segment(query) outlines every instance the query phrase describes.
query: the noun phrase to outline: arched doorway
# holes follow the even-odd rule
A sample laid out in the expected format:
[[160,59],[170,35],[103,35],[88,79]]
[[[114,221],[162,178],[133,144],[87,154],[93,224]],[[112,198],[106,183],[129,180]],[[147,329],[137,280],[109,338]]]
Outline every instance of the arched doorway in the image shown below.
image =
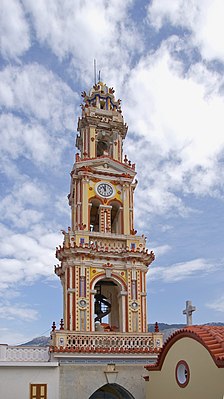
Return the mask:
[[97,391],[93,393],[89,399],[134,399],[134,397],[124,388],[117,384],[113,383],[114,384],[107,384],[98,389]]

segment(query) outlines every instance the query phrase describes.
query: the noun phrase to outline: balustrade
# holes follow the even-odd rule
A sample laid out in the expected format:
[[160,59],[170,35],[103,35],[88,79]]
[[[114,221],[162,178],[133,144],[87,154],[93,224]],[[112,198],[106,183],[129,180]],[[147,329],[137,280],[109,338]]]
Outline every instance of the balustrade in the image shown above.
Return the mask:
[[[103,251],[119,252],[123,252],[125,250],[130,250],[130,242],[128,245],[128,241],[133,240],[133,236],[128,236],[120,235],[111,233],[110,235],[108,232],[107,237],[103,237],[102,233],[96,232],[92,232],[86,231],[81,234],[79,233],[74,233],[70,231],[67,233],[65,233],[65,245],[70,245],[72,248],[76,242],[76,237],[82,236],[86,234],[88,235],[88,242],[85,241],[82,245],[85,248],[91,248]],[[145,241],[143,237],[139,237],[135,236],[134,241],[138,240],[137,241],[136,249],[141,252],[145,250]]]
[[58,351],[85,352],[112,352],[143,353],[154,352],[153,335],[149,333],[143,334],[134,334],[126,333],[128,334],[110,333],[95,333],[69,333],[65,331],[61,332],[52,333],[52,347],[54,351]]
[[0,352],[0,361],[13,362],[45,362],[49,361],[49,348],[47,347],[28,347],[1,345]]

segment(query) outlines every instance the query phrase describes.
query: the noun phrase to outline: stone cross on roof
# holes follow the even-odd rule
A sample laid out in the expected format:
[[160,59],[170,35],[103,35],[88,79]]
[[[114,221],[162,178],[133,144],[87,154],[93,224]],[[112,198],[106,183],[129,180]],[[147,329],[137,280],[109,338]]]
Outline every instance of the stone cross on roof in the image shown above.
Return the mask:
[[188,327],[190,325],[192,325],[192,312],[196,310],[196,307],[194,306],[192,306],[192,301],[188,301],[190,300],[186,301],[186,308],[187,309],[183,310],[183,314],[187,315],[186,316],[187,322]]

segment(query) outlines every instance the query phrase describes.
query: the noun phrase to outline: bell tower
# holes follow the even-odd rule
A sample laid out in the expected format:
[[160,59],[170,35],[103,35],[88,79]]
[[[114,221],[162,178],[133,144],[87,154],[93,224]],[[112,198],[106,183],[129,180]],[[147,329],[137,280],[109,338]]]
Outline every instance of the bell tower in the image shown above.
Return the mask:
[[55,273],[60,277],[63,288],[63,317],[59,330],[53,323],[52,340],[52,351],[83,352],[91,353],[102,352],[116,353],[121,351],[129,353],[147,353],[162,345],[162,337],[160,333],[148,333],[146,317],[146,274],[149,266],[154,259],[154,252],[148,252],[144,235],[138,236],[134,226],[134,192],[137,184],[135,167],[123,152],[123,144],[128,128],[122,116],[121,101],[115,99],[114,90],[100,81],[92,87],[89,93],[83,92],[82,114],[78,121],[76,144],[78,150],[71,174],[70,192],[68,196],[71,210],[71,227],[64,233],[64,242],[55,252],[60,264],[55,267]]

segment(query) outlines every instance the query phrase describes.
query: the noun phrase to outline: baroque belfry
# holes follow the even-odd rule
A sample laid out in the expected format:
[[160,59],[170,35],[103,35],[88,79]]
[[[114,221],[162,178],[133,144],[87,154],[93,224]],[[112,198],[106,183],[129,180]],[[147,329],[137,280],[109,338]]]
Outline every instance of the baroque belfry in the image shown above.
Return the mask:
[[63,317],[58,328],[53,322],[51,337],[51,357],[60,362],[60,399],[130,398],[144,399],[144,365],[155,361],[158,349],[162,346],[162,336],[157,329],[154,333],[147,333],[146,286],[146,274],[149,266],[154,259],[154,252],[148,252],[144,235],[138,236],[134,226],[134,192],[137,185],[135,167],[123,152],[123,144],[128,128],[123,119],[120,101],[115,99],[114,90],[100,81],[92,87],[89,93],[83,92],[82,114],[78,121],[76,145],[78,151],[71,174],[70,192],[68,197],[71,210],[71,225],[67,232],[63,231],[64,237],[63,245],[56,249],[56,256],[60,263],[55,268],[55,272],[61,281],[63,289]]

